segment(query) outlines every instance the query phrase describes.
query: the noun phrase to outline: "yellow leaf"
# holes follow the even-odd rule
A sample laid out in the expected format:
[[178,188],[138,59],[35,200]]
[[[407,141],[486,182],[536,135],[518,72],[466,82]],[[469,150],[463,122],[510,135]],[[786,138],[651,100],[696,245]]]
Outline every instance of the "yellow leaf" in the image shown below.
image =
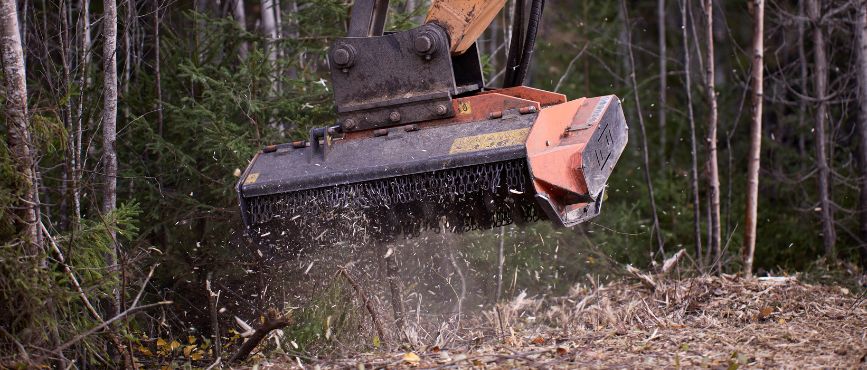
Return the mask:
[[195,346],[193,345],[187,345],[189,346],[185,346],[183,350],[183,353],[185,357],[190,357],[191,354],[193,349],[195,349]]
[[142,355],[150,357],[151,356],[153,356],[153,354],[149,348],[143,346],[139,346],[138,350]]
[[380,340],[379,336],[374,336],[373,339],[373,344],[374,348],[379,348],[381,344],[381,340]]
[[156,342],[157,346],[162,348],[167,346],[167,342],[163,339],[162,338],[158,338]]
[[188,336],[188,343],[191,344],[195,344],[197,340],[198,339],[194,336]]
[[191,360],[196,361],[198,361],[202,359],[203,357],[203,353],[199,351],[197,351],[190,356]]
[[412,364],[418,364],[420,361],[420,357],[416,354],[412,352],[407,352],[409,353],[405,353],[402,357],[402,359],[405,363]]
[[175,350],[181,346],[181,345],[177,340],[173,340],[170,344],[169,346],[172,351]]
[[767,319],[773,312],[773,308],[768,306],[766,306],[762,308],[757,316],[757,319],[762,320]]

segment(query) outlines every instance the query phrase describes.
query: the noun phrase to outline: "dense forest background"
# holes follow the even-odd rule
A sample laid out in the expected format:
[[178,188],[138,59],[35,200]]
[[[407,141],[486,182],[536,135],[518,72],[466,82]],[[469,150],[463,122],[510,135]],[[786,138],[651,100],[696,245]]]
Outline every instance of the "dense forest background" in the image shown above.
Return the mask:
[[[213,338],[210,318],[217,316],[226,337],[235,315],[255,319],[274,300],[272,287],[302,271],[306,276],[314,262],[295,261],[269,266],[244,236],[234,186],[251,157],[265,145],[303,139],[311,127],[331,125],[335,119],[325,54],[332,38],[345,35],[350,0],[121,0],[2,0],[3,104],[0,165],[0,365],[42,361],[74,361],[105,366],[143,355],[156,338]],[[860,272],[867,263],[867,63],[864,59],[864,0],[734,1],[571,1],[547,1],[528,85],[566,94],[569,98],[616,94],[622,99],[630,127],[630,141],[611,180],[601,217],[574,229],[556,229],[544,223],[452,236],[430,236],[393,245],[405,275],[423,274],[425,266],[436,265],[444,281],[459,273],[464,291],[543,294],[565,290],[587,274],[617,277],[627,263],[649,269],[683,248],[691,260],[687,273],[735,273],[743,271],[743,247],[755,244],[753,271],[758,274],[804,271],[823,278]],[[511,0],[478,42],[489,86],[500,86],[514,12]],[[407,29],[423,22],[427,1],[392,1],[387,29]],[[754,234],[748,220],[749,158],[761,143]],[[331,313],[302,309],[307,325],[294,328],[310,337],[301,347],[322,339],[317,324]],[[209,315],[216,305],[210,292],[219,290],[231,301],[219,315]],[[407,283],[420,302],[425,290],[435,299],[452,294]],[[278,300],[292,307],[309,301],[284,293]],[[378,280],[375,264],[357,273],[372,282]],[[755,40],[763,41],[763,56],[756,65]],[[271,268],[281,271],[278,279],[258,277]],[[15,42],[21,47],[21,64],[13,59]],[[11,19],[16,19],[19,41],[12,38]],[[756,18],[763,20],[764,31],[756,37]],[[756,100],[763,106],[755,126]],[[498,250],[506,254],[498,271]]]

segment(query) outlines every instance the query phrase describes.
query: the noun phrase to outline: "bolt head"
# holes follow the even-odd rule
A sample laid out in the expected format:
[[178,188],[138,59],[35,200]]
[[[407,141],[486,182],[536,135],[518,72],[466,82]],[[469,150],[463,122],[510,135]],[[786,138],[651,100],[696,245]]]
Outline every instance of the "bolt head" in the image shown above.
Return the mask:
[[343,123],[343,128],[346,129],[352,129],[356,127],[358,125],[357,124],[355,120],[350,118],[351,119],[346,119]]
[[433,47],[433,40],[427,35],[421,35],[415,39],[414,47],[417,52],[422,53],[426,53],[430,52]]
[[335,63],[339,65],[345,65],[349,63],[351,58],[350,52],[344,48],[340,48],[335,50],[332,56]]
[[401,116],[399,112],[395,111],[394,111],[390,113],[389,118],[391,121],[392,122],[398,122],[401,120]]
[[436,113],[439,115],[444,115],[449,112],[448,111],[447,107],[444,105],[441,104],[436,106]]

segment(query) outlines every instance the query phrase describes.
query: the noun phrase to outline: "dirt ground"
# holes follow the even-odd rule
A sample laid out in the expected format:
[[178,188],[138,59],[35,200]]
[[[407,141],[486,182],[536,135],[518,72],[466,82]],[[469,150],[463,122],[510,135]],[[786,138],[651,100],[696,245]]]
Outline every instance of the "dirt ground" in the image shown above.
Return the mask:
[[284,355],[261,359],[256,366],[261,369],[303,368],[404,368],[678,368],[682,367],[737,368],[867,368],[867,300],[862,292],[852,292],[843,287],[805,284],[792,277],[747,280],[731,276],[653,282],[655,288],[648,283],[622,282],[605,286],[592,283],[575,286],[566,296],[538,298],[519,296],[511,301],[465,317],[460,330],[451,333],[450,339],[393,352],[364,353],[351,358],[317,359]]

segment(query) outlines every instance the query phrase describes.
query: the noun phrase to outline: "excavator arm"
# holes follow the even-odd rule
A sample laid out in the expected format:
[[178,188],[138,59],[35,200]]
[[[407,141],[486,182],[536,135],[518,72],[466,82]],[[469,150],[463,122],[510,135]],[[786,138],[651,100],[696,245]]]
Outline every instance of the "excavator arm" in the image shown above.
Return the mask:
[[[456,56],[467,51],[490,24],[494,18],[505,5],[506,0],[433,0],[425,20],[425,24],[436,24],[445,29],[449,36],[450,52]],[[389,0],[360,0],[355,2],[352,9],[348,37],[364,37],[379,36],[383,35]]]
[[426,18],[425,23],[434,23],[444,28],[450,37],[450,49],[453,54],[461,54],[471,47],[490,24],[494,18],[505,5],[506,0],[433,0]]

